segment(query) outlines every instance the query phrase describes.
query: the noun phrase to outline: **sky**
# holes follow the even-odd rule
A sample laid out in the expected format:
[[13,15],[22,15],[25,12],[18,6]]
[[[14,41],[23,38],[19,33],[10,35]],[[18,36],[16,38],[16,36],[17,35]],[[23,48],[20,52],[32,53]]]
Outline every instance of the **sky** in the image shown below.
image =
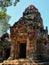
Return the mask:
[[[43,24],[45,29],[47,25],[48,27],[48,32],[49,30],[49,0],[20,0],[20,2],[18,2],[16,6],[11,6],[7,8],[7,12],[11,17],[10,21],[9,22],[9,23],[11,26],[20,19],[21,16],[22,18],[23,13],[28,6],[32,4],[33,5],[38,9],[41,14],[41,16],[43,20]],[[9,31],[8,30],[8,32],[9,32]]]

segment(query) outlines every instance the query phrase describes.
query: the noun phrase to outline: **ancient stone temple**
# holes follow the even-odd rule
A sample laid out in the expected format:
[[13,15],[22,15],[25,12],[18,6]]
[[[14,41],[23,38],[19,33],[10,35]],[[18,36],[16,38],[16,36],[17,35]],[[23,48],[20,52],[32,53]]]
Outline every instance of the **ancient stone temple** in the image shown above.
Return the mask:
[[[47,26],[45,30],[44,28],[43,21],[40,13],[36,7],[32,5],[31,5],[27,7],[23,13],[23,15],[18,21],[14,23],[14,25],[10,27],[10,38],[9,38],[7,34],[3,35],[1,39],[0,40],[0,45],[4,46],[3,45],[5,46],[3,48],[5,49],[0,49],[0,60],[1,58],[1,57],[5,59],[5,62],[3,62],[3,65],[10,65],[8,64],[13,65],[45,65],[43,62],[47,63],[45,64],[48,65],[49,65],[49,38]],[[10,41],[8,40],[10,39]]]
[[11,43],[9,39],[9,34],[8,33],[4,33],[0,39],[0,62],[4,62],[2,61],[8,59],[8,58],[10,54],[10,49]]
[[43,44],[45,43],[45,45],[48,41],[48,36],[47,38],[48,34],[47,26],[45,31],[44,29],[43,22],[41,16],[41,15],[38,10],[38,9],[33,6],[34,5],[29,5],[31,6],[27,7],[23,13],[23,16],[10,28],[11,38],[12,43],[11,46],[11,52],[10,57],[13,59],[22,58],[26,58],[30,57],[35,58],[33,57],[37,54],[36,53],[38,54],[39,52],[40,54],[45,53],[41,50],[45,50],[42,48],[44,48]]

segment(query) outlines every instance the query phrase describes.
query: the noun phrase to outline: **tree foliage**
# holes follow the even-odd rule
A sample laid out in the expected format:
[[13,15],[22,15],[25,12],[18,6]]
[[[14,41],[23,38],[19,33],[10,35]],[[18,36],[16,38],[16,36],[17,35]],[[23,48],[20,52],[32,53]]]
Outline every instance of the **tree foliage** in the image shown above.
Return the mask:
[[0,12],[0,20],[6,19],[7,14],[4,12]]
[[19,2],[19,0],[0,0],[0,6],[1,10],[5,12],[6,11],[6,7],[12,6],[12,5],[16,6],[17,2]]
[[10,26],[8,23],[10,18],[9,14],[8,16],[6,12],[7,11],[7,7],[12,6],[12,5],[16,6],[17,2],[19,2],[19,0],[0,0],[0,37],[7,31]]
[[16,3],[20,1],[18,0],[0,0],[0,7],[6,7],[10,6],[14,4],[14,5],[18,4]]
[[10,26],[8,23],[10,18],[10,17],[7,13],[3,12],[0,12],[0,37],[7,31]]

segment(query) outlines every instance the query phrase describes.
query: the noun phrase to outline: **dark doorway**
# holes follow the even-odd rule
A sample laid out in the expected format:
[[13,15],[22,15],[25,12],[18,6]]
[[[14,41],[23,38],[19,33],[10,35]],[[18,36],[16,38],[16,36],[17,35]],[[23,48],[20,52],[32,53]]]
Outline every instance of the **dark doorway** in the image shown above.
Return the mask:
[[8,59],[10,55],[10,48],[5,50],[7,51],[6,52],[5,59]]
[[20,43],[20,53],[19,58],[26,58],[26,43]]

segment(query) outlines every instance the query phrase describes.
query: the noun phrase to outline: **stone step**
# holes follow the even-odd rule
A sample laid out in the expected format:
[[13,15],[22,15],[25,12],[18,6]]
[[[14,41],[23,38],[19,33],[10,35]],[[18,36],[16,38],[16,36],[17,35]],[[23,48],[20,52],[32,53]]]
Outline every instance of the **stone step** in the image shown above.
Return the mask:
[[0,63],[0,65],[4,64],[2,63]]
[[30,60],[24,59],[20,59],[18,60],[5,60],[2,65],[49,65],[49,63],[35,63],[34,60]]

